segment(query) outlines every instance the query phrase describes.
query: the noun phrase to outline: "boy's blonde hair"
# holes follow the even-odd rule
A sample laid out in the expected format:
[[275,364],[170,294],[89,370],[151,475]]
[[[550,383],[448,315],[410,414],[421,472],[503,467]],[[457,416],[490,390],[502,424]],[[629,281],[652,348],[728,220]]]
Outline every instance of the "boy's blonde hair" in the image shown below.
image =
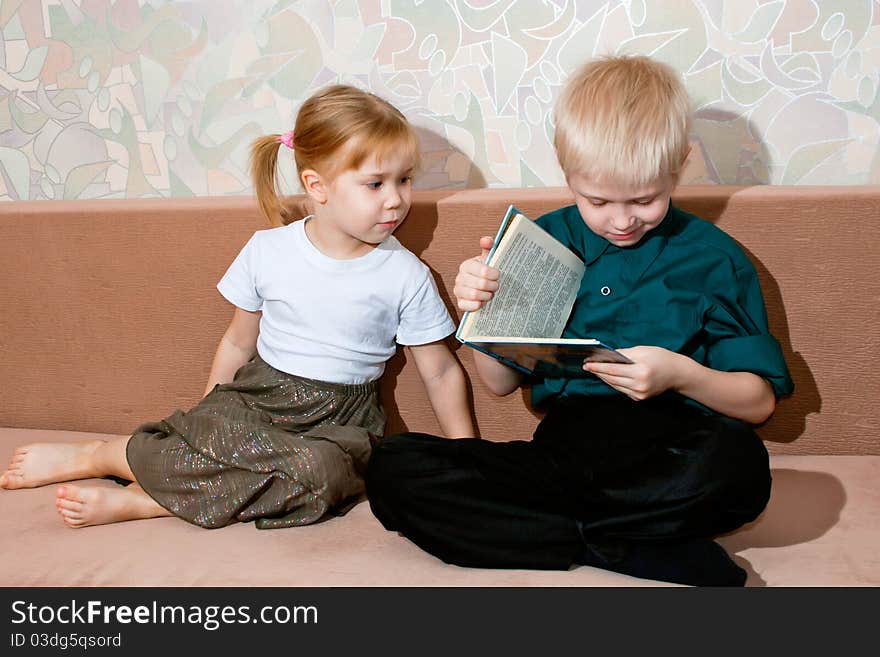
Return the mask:
[[[375,156],[380,162],[392,153],[411,153],[415,162],[418,158],[418,139],[414,130],[402,113],[387,101],[371,93],[346,85],[332,85],[318,91],[305,101],[299,110],[293,132],[293,153],[298,175],[307,169],[314,169],[330,180],[343,171],[358,168],[367,157]],[[251,178],[260,208],[271,225],[278,226],[287,224],[295,219],[280,200],[277,177],[277,161],[282,135],[274,134],[259,138],[251,145]]]
[[554,143],[559,163],[566,176],[577,173],[598,181],[644,187],[667,173],[677,180],[689,148],[688,141],[691,119],[690,99],[675,69],[644,56],[619,56],[600,59],[586,63],[568,81],[556,105]]

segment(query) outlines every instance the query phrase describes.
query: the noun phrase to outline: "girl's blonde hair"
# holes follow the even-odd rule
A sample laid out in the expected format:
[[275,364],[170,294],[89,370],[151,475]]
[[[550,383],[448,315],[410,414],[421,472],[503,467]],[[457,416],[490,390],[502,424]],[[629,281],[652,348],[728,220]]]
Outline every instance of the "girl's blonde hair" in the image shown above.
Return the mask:
[[[418,139],[414,130],[402,113],[387,101],[371,93],[346,85],[332,85],[318,91],[305,101],[299,110],[293,132],[293,154],[298,175],[307,169],[314,169],[330,180],[343,171],[358,168],[367,157],[375,156],[380,162],[392,153],[411,153],[414,161],[418,160]],[[277,177],[277,162],[282,135],[272,134],[256,139],[251,146],[251,178],[260,209],[271,225],[278,226],[287,224],[296,219],[281,201]]]
[[688,94],[674,69],[644,56],[618,56],[599,59],[586,64],[569,79],[556,105],[554,143],[560,165],[566,176],[577,173],[592,179],[636,186],[646,185],[667,174],[677,180],[689,148],[688,140],[691,124],[691,109]]

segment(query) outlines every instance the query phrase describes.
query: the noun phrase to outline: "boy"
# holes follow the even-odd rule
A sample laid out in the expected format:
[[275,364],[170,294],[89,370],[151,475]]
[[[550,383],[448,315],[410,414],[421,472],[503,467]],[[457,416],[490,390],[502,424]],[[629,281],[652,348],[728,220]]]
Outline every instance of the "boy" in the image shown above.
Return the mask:
[[[565,569],[580,563],[646,578],[693,585],[743,585],[747,575],[712,538],[757,518],[769,499],[770,475],[767,451],[751,427],[772,415],[777,397],[794,388],[777,341],[769,334],[763,300],[754,268],[733,240],[716,227],[669,204],[687,155],[690,112],[686,91],[672,69],[644,57],[619,57],[590,62],[569,80],[556,108],[555,149],[576,204],[542,216],[538,223],[583,258],[587,269],[563,337],[597,338],[619,347],[634,364],[584,363],[592,378],[531,380],[533,405],[547,411],[530,441],[492,442],[476,439],[448,440],[416,433],[386,437],[374,450],[366,480],[371,508],[386,528],[400,532],[444,561],[466,566]],[[499,271],[483,264],[493,238],[480,239],[482,254],[461,264],[454,291],[460,310],[477,311],[498,289]],[[488,356],[474,352],[478,373],[494,394],[507,395],[524,382],[520,374]]]

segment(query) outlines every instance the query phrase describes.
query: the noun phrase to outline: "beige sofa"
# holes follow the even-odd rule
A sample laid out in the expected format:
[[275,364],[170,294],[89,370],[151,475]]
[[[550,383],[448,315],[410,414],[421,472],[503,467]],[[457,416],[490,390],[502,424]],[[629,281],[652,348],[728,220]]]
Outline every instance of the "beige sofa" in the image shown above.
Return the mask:
[[[262,227],[254,202],[247,198],[202,198],[198,199],[8,203],[0,205],[0,428],[0,460],[5,464],[16,446],[35,440],[72,440],[102,434],[126,434],[143,420],[157,419],[195,402],[203,389],[215,346],[232,312],[213,286],[252,231]],[[738,240],[758,267],[773,330],[783,347],[798,389],[759,430],[772,454],[774,489],[768,509],[756,522],[720,540],[749,573],[749,585],[880,585],[880,431],[875,406],[880,386],[880,279],[880,187],[714,187],[681,188],[674,199],[680,206],[716,222]],[[63,525],[54,510],[54,486],[0,493],[0,585],[317,586],[638,586],[659,584],[583,567],[564,572],[468,569],[444,564],[395,533],[385,531],[362,502],[348,514],[307,528],[259,531],[249,524],[208,531],[171,517],[73,530]],[[413,210],[397,237],[432,267],[448,306],[452,282],[459,260],[474,253],[478,236],[491,233],[510,202],[532,217],[570,201],[565,189],[480,190],[416,192]],[[478,428],[485,439],[527,438],[538,420],[522,393],[494,399],[473,375],[472,354],[464,347],[456,351],[470,374]],[[389,430],[439,431],[413,367],[402,352],[388,366],[383,392],[389,416]]]

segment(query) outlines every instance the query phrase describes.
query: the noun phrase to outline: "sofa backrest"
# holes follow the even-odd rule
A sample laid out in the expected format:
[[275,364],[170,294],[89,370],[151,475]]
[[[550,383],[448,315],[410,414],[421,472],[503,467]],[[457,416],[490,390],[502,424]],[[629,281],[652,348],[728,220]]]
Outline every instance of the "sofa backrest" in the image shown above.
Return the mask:
[[[252,198],[218,198],[0,203],[0,426],[74,430],[126,434],[143,421],[157,419],[197,401],[204,387],[216,345],[233,312],[214,286],[253,230],[264,227]],[[695,186],[679,188],[674,200],[679,206],[717,223],[741,244],[757,267],[768,308],[771,329],[781,343],[796,383],[796,394],[781,401],[773,418],[758,430],[773,453],[880,454],[880,431],[874,405],[880,385],[878,365],[880,282],[875,272],[880,264],[880,187],[766,187]],[[475,253],[478,236],[493,233],[509,203],[533,217],[571,201],[566,189],[416,191],[412,212],[396,236],[432,268],[447,304],[457,319],[450,293],[459,261]],[[456,352],[469,373],[480,435],[493,440],[528,438],[539,418],[522,390],[502,400],[491,395],[474,374],[471,349],[458,347]],[[414,367],[403,350],[389,364],[382,386],[391,432],[404,430],[440,432]],[[290,204],[302,205],[302,198],[291,197]]]

